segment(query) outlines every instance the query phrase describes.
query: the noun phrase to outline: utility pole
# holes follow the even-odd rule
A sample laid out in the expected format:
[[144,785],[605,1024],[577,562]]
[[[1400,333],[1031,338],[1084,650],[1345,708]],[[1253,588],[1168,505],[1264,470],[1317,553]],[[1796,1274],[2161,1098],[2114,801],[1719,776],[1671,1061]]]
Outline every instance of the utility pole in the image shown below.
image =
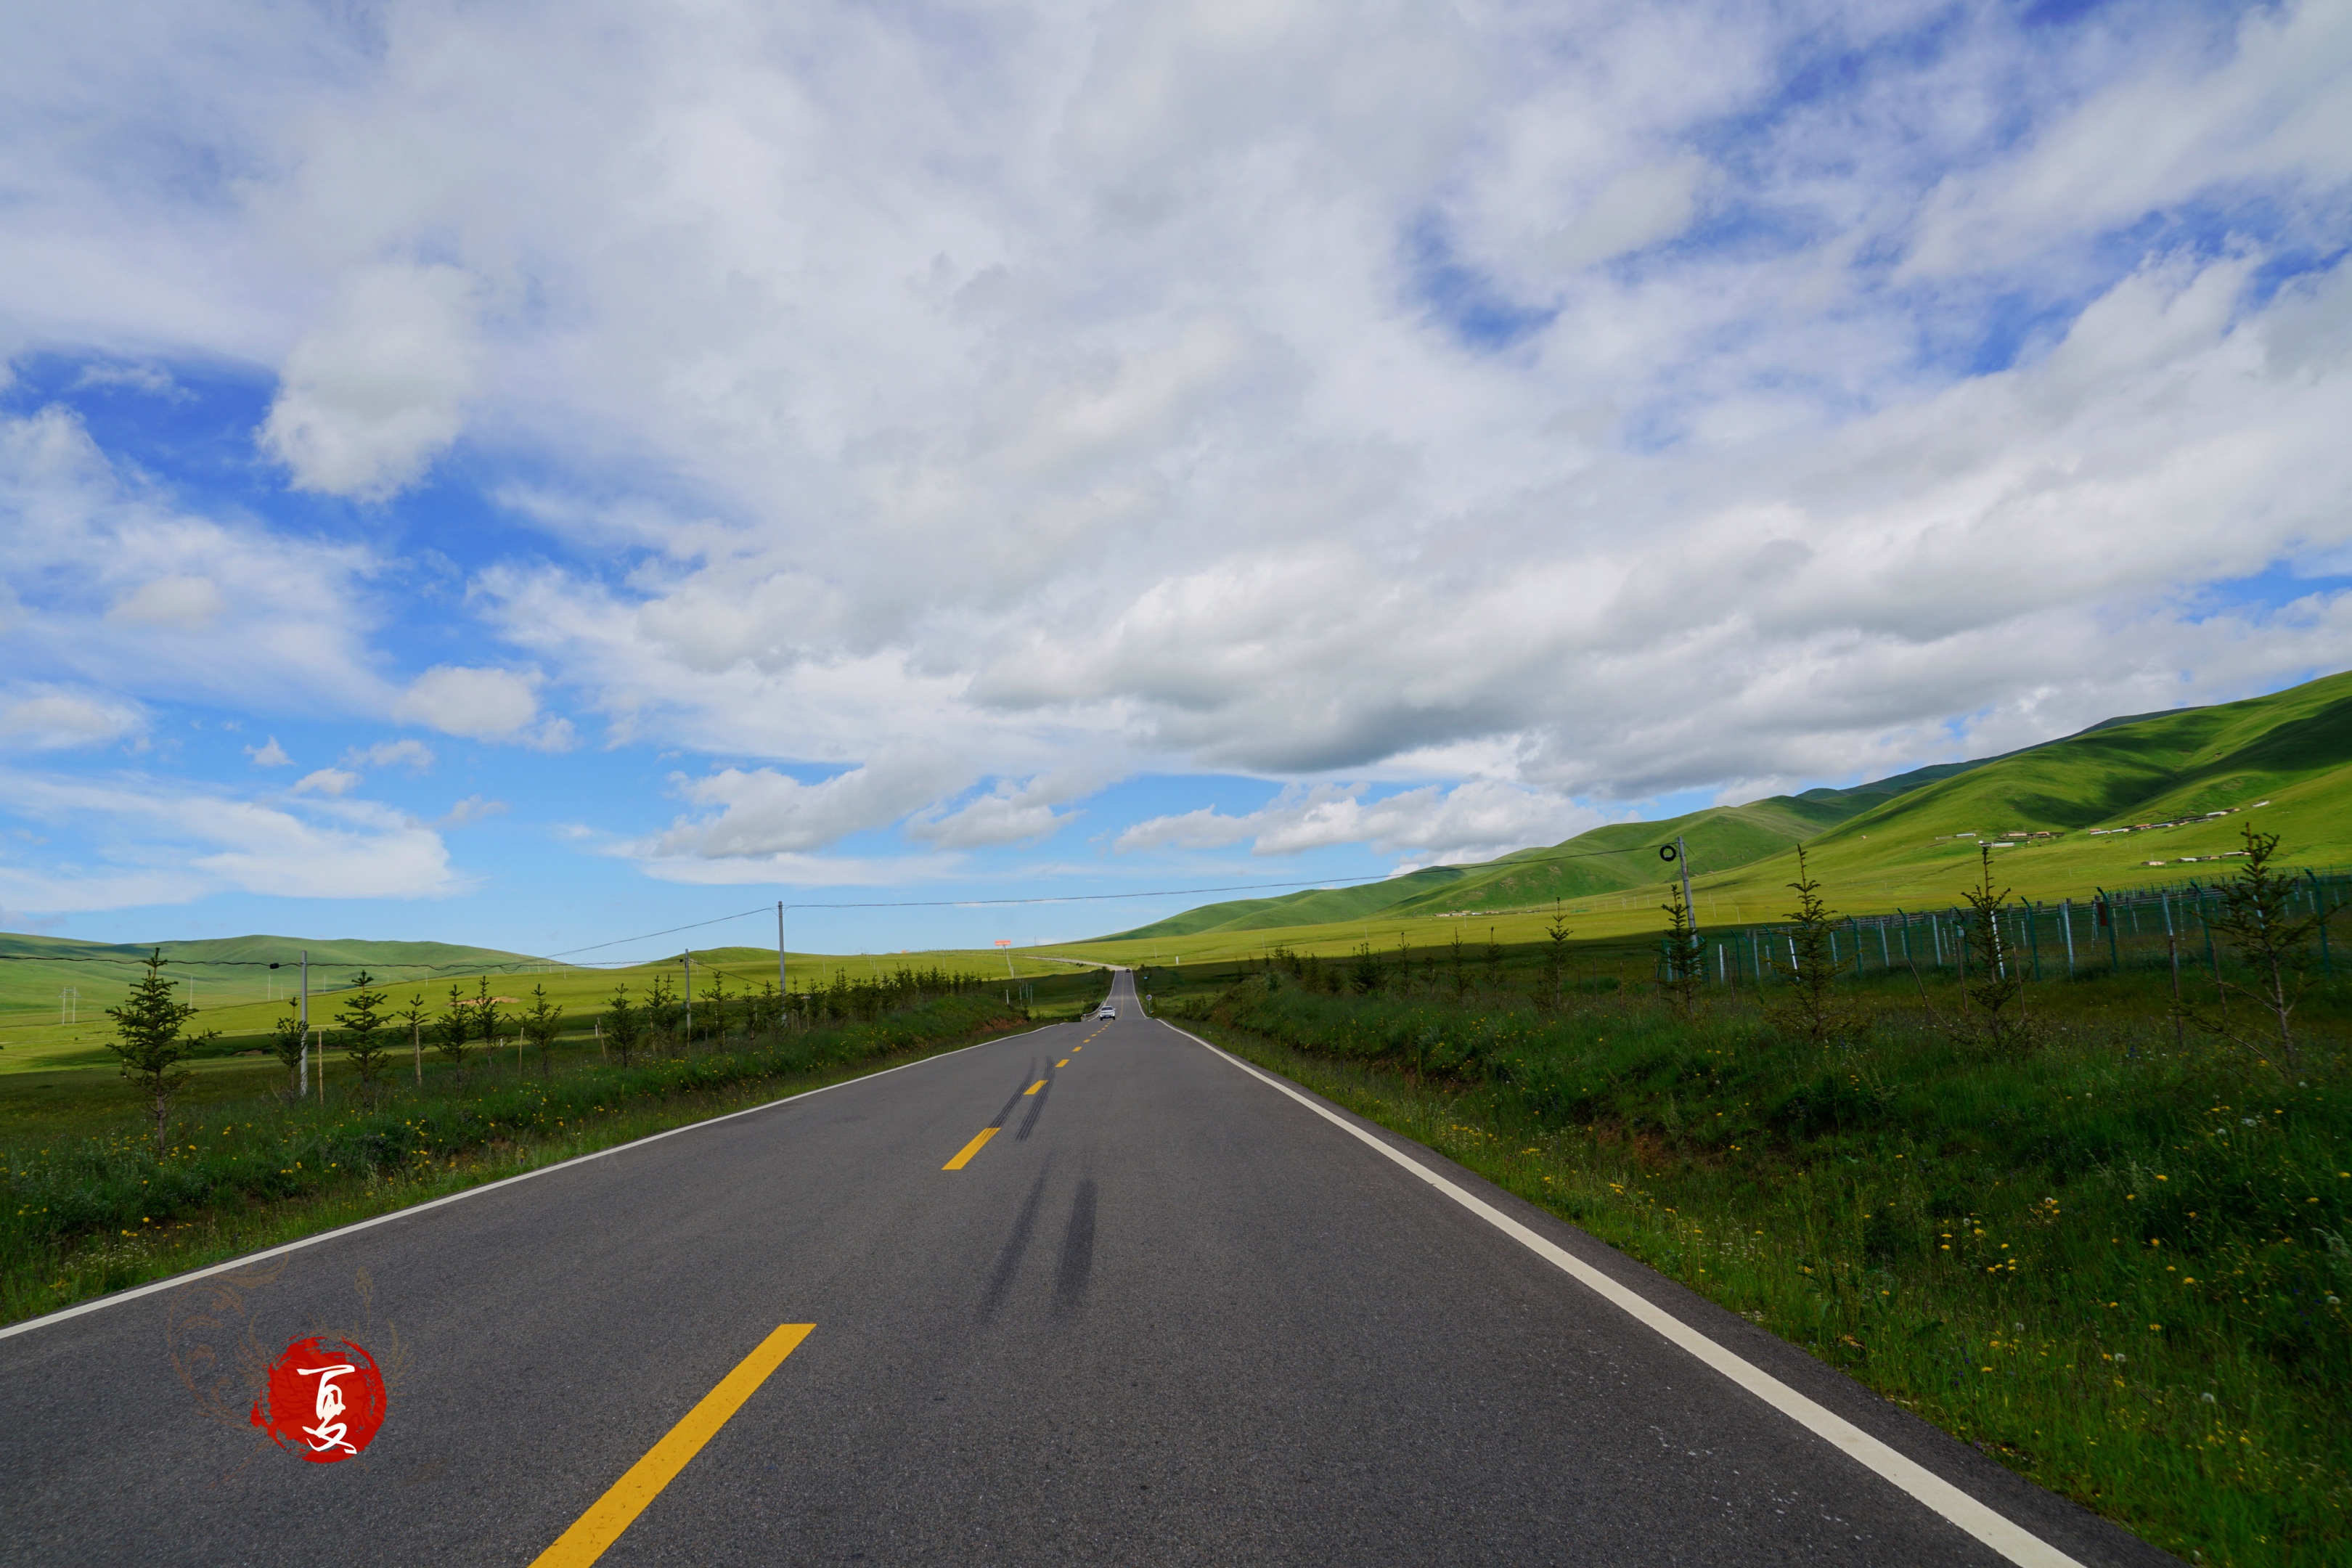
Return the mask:
[[300,997],[299,1020],[301,1031],[301,1051],[298,1099],[307,1095],[309,1079],[310,1023],[308,955],[307,949],[300,951]]
[[781,1029],[787,995],[786,963],[783,911],[783,906],[780,900],[777,905],[778,934],[779,998],[778,1024]]
[[687,950],[683,956],[685,970],[685,1018],[686,1047],[690,1056],[692,1030],[692,971],[691,950]]
[[[1687,855],[1683,837],[1678,835],[1671,847],[1662,847],[1661,857],[1676,864],[1679,874],[1689,941],[1693,949],[1699,949],[1695,906],[1692,901]],[[1679,966],[1685,955],[1677,954],[1675,962]]]
[[1686,913],[1690,922],[1694,938],[1696,934],[1696,909],[1692,901],[1687,856],[1682,837],[1678,835],[1675,841],[1676,858],[1680,873]]

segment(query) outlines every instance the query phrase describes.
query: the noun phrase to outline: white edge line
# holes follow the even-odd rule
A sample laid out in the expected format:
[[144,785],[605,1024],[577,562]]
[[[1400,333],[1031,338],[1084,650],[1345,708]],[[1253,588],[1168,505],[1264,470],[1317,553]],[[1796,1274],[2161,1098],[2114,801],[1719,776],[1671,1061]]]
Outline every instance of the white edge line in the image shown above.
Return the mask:
[[213,1265],[110,1294],[15,1324],[0,1326],[2,1340],[236,1269],[499,1189],[505,1186],[567,1170],[671,1137],[713,1126],[828,1091],[866,1082],[968,1051],[1060,1026],[1057,1022],[1015,1035],[1003,1036],[807,1090],[530,1170]]
[[2021,1568],[2083,1568],[2082,1564],[1901,1453],[1786,1384],[1522,1224],[1290,1086],[1187,1031],[1158,1021],[1330,1121],[1552,1264],[1608,1301],[1886,1480]]

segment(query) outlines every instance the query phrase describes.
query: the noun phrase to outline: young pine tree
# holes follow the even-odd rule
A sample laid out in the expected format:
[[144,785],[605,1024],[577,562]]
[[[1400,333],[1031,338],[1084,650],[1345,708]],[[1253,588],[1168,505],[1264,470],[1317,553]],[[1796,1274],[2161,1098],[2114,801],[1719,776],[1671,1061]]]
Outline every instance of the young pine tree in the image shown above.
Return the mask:
[[[654,1041],[664,1049],[677,1049],[682,1011],[670,986],[670,978],[667,973],[657,972],[653,980],[646,1009]],[[836,982],[845,989],[846,983],[836,971]]]
[[703,1026],[704,1038],[719,1048],[723,1048],[731,1020],[730,1004],[733,1000],[726,987],[726,976],[714,964],[709,970],[709,982],[702,994],[702,1000],[707,1009],[706,1021]]
[[414,1069],[416,1082],[421,1087],[423,1034],[427,1008],[425,995],[421,992],[413,994],[407,1005],[392,1016],[394,1019],[405,1026],[411,1037]]
[[188,1037],[184,1027],[198,1008],[174,999],[175,984],[161,975],[165,963],[157,948],[145,962],[146,974],[134,984],[121,1005],[105,1010],[114,1022],[116,1038],[105,1047],[119,1058],[122,1077],[136,1084],[150,1102],[160,1159],[166,1150],[165,1134],[172,1100],[192,1075],[177,1065],[193,1054],[194,1048],[216,1036]]
[[1974,912],[1979,973],[1968,989],[1969,998],[1980,1011],[1985,1041],[1997,1050],[2011,1052],[2029,1048],[2032,1041],[2026,1015],[2024,977],[2015,953],[2011,952],[2003,923],[2011,889],[1993,890],[1991,845],[1979,843],[1980,876],[1978,887],[1962,890],[1961,896]]
[[616,1054],[624,1069],[630,1066],[632,1055],[645,1044],[648,1031],[646,1011],[629,1001],[627,984],[619,984],[606,1010],[603,1026],[608,1048]]
[[1485,981],[1491,993],[1499,994],[1505,989],[1504,949],[1495,937],[1495,928],[1490,925],[1488,937],[1484,947]]
[[1471,987],[1461,934],[1458,923],[1453,931],[1450,953],[1451,982],[1454,999],[1458,1004],[1465,998]]
[[1799,878],[1788,886],[1798,894],[1798,908],[1786,915],[1793,928],[1786,937],[1793,960],[1786,963],[1775,956],[1767,961],[1789,984],[1775,1012],[1781,1026],[1822,1048],[1847,1040],[1858,1031],[1858,1020],[1851,1005],[1837,993],[1836,981],[1841,965],[1830,937],[1839,920],[1821,896],[1821,884],[1811,879],[1802,845],[1798,847]]
[[541,983],[534,985],[531,994],[533,1004],[520,1016],[520,1026],[522,1033],[537,1048],[541,1059],[543,1080],[551,1077],[551,1054],[553,1044],[560,1034],[564,1010],[562,1006],[551,1004]]
[[499,1032],[507,1021],[499,1011],[499,999],[491,996],[486,975],[478,978],[477,996],[470,1001],[474,1029],[487,1048],[494,1049],[499,1039]]
[[446,1006],[434,1021],[436,1053],[463,1078],[466,1046],[472,1034],[474,1023],[469,1004],[458,984],[451,983]]
[[[2214,1016],[2186,1009],[2188,1019],[2202,1031],[2231,1041],[2261,1060],[2274,1047],[2290,1074],[2299,1068],[2291,1018],[2308,980],[2311,942],[2336,910],[2323,904],[2314,912],[2298,914],[2294,906],[2294,877],[2273,869],[2281,837],[2258,831],[2250,821],[2242,828],[2245,861],[2236,880],[2217,888],[2221,908],[2210,923],[2251,977],[2251,983],[2230,980],[2217,967],[2214,980],[2221,1006]],[[2275,1043],[2245,1038],[2231,1029],[2226,1006],[2232,994],[2250,1001],[2268,1019],[2264,1033],[2274,1031]]]
[[287,1014],[274,1020],[269,1050],[282,1063],[287,1075],[285,1091],[290,1102],[299,1092],[300,1076],[306,1034],[305,1026],[297,1011],[298,1002],[291,997],[286,1001]]
[[344,1007],[336,1015],[336,1023],[343,1029],[343,1050],[361,1082],[362,1094],[372,1100],[380,1092],[386,1071],[387,1041],[384,1037],[389,1021],[383,1014],[389,999],[386,994],[373,989],[373,978],[363,971],[356,977]]
[[1367,939],[1360,943],[1348,972],[1348,981],[1358,994],[1368,994],[1380,989],[1383,981],[1383,966]]
[[1669,879],[1670,900],[1660,908],[1669,916],[1667,929],[1661,940],[1662,965],[1662,989],[1678,999],[1688,1016],[1695,1013],[1696,996],[1703,978],[1704,949],[1696,933],[1678,879]]
[[1544,956],[1546,986],[1552,1006],[1556,1011],[1562,1004],[1569,953],[1568,943],[1572,932],[1565,921],[1564,914],[1556,900],[1554,918],[1546,926],[1547,946]]

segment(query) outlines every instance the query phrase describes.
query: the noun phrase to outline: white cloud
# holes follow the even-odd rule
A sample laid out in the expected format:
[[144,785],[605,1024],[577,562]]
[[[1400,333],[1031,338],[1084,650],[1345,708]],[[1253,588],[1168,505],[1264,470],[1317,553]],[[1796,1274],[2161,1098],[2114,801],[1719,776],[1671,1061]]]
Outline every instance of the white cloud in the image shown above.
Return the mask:
[[391,699],[363,645],[378,620],[363,599],[362,584],[376,564],[363,548],[296,535],[278,536],[249,518],[215,519],[190,510],[145,476],[110,462],[73,412],[52,405],[21,417],[0,416],[0,624],[6,625],[14,669],[112,692],[213,703],[243,711],[266,697],[275,709],[382,712]]
[[539,711],[537,675],[501,668],[437,666],[419,676],[392,707],[394,718],[424,724],[445,733],[475,739],[510,740],[521,737]]
[[179,385],[168,372],[150,364],[92,364],[84,367],[73,380],[75,388],[119,388],[175,402],[187,402],[194,395]]
[[2104,86],[2032,138],[2012,156],[1945,178],[1923,207],[1906,270],[1914,275],[2018,262],[2049,250],[2055,240],[2112,229],[2192,200],[2217,196],[2232,205],[2268,185],[2306,200],[2352,179],[2352,140],[2342,133],[2352,119],[2352,12],[2327,0],[2246,8],[2221,64],[2184,38],[2149,68]]
[[771,769],[726,768],[698,780],[676,779],[679,793],[695,805],[719,807],[715,814],[677,819],[670,828],[637,849],[647,861],[684,857],[715,860],[789,855],[826,847],[850,835],[892,825],[954,787],[955,773],[950,763],[937,756],[912,753],[884,758],[810,785]]
[[343,767],[359,770],[402,766],[419,772],[429,769],[436,761],[435,753],[424,743],[412,738],[380,742],[365,748],[354,747],[346,750],[341,758]]
[[347,795],[362,782],[361,776],[354,773],[331,767],[314,771],[299,780],[292,787],[295,794],[313,793],[332,797],[340,797]]
[[1024,782],[1002,781],[979,797],[953,806],[933,805],[908,824],[908,837],[945,849],[965,849],[1043,841],[1078,815],[1055,808],[1100,784],[1100,780],[1081,776],[1037,777]]
[[276,737],[272,735],[268,738],[266,743],[259,747],[247,746],[243,749],[257,767],[279,767],[292,765],[292,758],[281,747]]
[[295,488],[370,500],[383,500],[415,481],[463,428],[462,403],[473,381],[472,279],[452,266],[380,264],[349,274],[331,317],[295,345],[285,360],[280,388],[258,436],[266,451],[291,469]]
[[[928,851],[1030,841],[1069,816],[1061,772],[1222,769],[1299,784],[1286,815],[1176,814],[1155,833],[1277,850],[1352,836],[1412,857],[1559,829],[1566,802],[1906,765],[2352,663],[2335,590],[2280,605],[2274,568],[2315,571],[2352,552],[2352,268],[2278,278],[2346,251],[2347,26],[2340,5],[2257,6],[2225,23],[2167,9],[2027,30],[2011,7],[1661,5],[1557,9],[1190,4],[961,18],[715,3],[686,18],[543,8],[395,8],[361,47],[324,12],[246,24],[166,4],[136,34],[68,17],[34,40],[1,106],[22,159],[0,247],[0,319],[103,363],[281,368],[264,439],[301,487],[368,500],[416,482],[463,436],[532,551],[483,530],[447,651],[405,692],[384,680],[364,579],[396,568],[366,551],[186,514],[53,408],[0,426],[0,622],[74,690],[251,692],[282,680],[310,707],[555,750],[577,739],[543,694],[604,721],[604,737],[739,761],[686,787],[689,813],[633,852],[725,876],[889,827]],[[188,147],[235,184],[196,190],[146,147]]]
[[1345,844],[1367,844],[1381,854],[1409,854],[1419,865],[1485,858],[1511,849],[1556,842],[1603,822],[1602,814],[1548,792],[1492,781],[1470,781],[1451,788],[1428,784],[1368,801],[1363,784],[1287,788],[1265,808],[1237,816],[1206,809],[1149,819],[1129,827],[1114,840],[1114,850],[1220,847],[1249,839],[1255,855],[1292,854]]
[[107,613],[110,620],[136,625],[196,631],[207,629],[227,610],[227,600],[216,583],[204,576],[171,576],[143,582],[114,602]]
[[488,800],[478,795],[473,795],[457,801],[448,813],[436,823],[436,826],[445,828],[466,826],[508,812],[509,806],[504,801]]
[[144,718],[136,707],[113,697],[30,683],[0,689],[0,747],[20,747],[37,751],[60,750],[99,745],[136,734],[144,727]]
[[66,863],[40,868],[0,861],[0,900],[41,912],[91,910],[191,900],[222,890],[300,898],[363,899],[436,897],[460,889],[438,835],[376,805],[353,800],[267,805],[175,784],[136,778],[98,779],[0,769],[0,807],[56,827],[98,837],[100,864]]

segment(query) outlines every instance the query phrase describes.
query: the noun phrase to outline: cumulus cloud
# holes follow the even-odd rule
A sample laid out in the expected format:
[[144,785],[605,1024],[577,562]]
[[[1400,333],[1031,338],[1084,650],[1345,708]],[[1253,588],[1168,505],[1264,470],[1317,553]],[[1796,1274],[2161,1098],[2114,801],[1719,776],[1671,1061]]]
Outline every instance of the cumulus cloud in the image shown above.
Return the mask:
[[0,769],[0,807],[62,832],[94,835],[103,851],[89,861],[41,868],[0,861],[0,900],[46,914],[184,902],[223,890],[304,898],[365,899],[435,897],[460,889],[439,836],[378,805],[345,800],[266,804],[176,784],[136,777],[102,779]]
[[292,765],[292,758],[281,747],[276,737],[272,734],[261,747],[247,746],[243,749],[257,767],[280,767]]
[[96,689],[247,708],[265,691],[276,704],[380,712],[392,700],[364,644],[378,621],[365,599],[364,582],[377,563],[361,546],[299,535],[279,536],[250,517],[216,518],[189,507],[146,476],[117,467],[72,410],[48,405],[25,416],[0,415],[0,616],[7,624],[13,668]]
[[109,618],[119,622],[189,630],[202,630],[210,627],[227,609],[227,599],[216,583],[204,576],[173,576],[148,580],[127,592],[108,609]]
[[401,766],[418,772],[429,769],[436,759],[429,747],[411,737],[376,742],[364,748],[353,747],[346,750],[341,759],[343,767],[358,770]]
[[100,745],[136,734],[144,727],[144,718],[135,706],[111,696],[34,684],[0,688],[0,746],[42,751],[65,750]]
[[1078,814],[1055,809],[1087,787],[1085,784],[1066,778],[1043,776],[1026,781],[1001,781],[978,797],[953,805],[938,805],[921,813],[907,826],[908,837],[945,849],[965,849],[1043,841]]
[[541,679],[537,674],[503,668],[438,666],[419,676],[392,706],[394,718],[423,724],[448,734],[468,738],[516,742],[551,751],[567,750],[574,742],[570,721],[559,718],[533,726],[540,710],[537,690]]
[[465,272],[446,265],[382,264],[350,273],[331,317],[293,346],[283,365],[280,388],[258,436],[264,449],[289,468],[295,488],[373,501],[385,500],[415,481],[463,428],[462,403],[471,385],[475,353],[470,324],[474,284]]
[[1429,784],[1368,800],[1365,784],[1291,787],[1258,811],[1233,816],[1211,808],[1147,819],[1124,830],[1112,843],[1118,852],[1160,848],[1214,848],[1247,841],[1257,855],[1292,854],[1344,844],[1368,844],[1381,854],[1408,854],[1419,864],[1479,859],[1515,848],[1556,842],[1602,822],[1601,813],[1548,792],[1492,781],[1470,781],[1450,788]]
[[457,801],[448,813],[436,822],[435,826],[445,828],[465,826],[506,813],[509,807],[504,801],[488,800],[478,795],[473,795]]
[[354,773],[331,767],[314,771],[299,780],[292,787],[295,794],[313,793],[334,797],[345,796],[362,782],[361,776]]
[[700,816],[678,817],[668,830],[640,847],[646,858],[693,858],[710,860],[777,856],[824,848],[853,834],[887,826],[939,797],[956,784],[954,765],[944,759],[918,753],[887,757],[810,784],[772,769],[726,768],[700,779],[675,779],[679,794],[694,805],[718,808]]
[[[1472,852],[1570,831],[1569,802],[1861,773],[2023,742],[2118,712],[2233,696],[2352,661],[2337,587],[2279,588],[2352,558],[2345,9],[2315,3],[2029,23],[2018,7],[1581,7],[1115,5],[1012,22],[715,4],[692,19],[531,7],[388,12],[381,47],[346,51],[324,15],[239,28],[167,5],[134,41],[60,26],[7,110],[30,127],[102,122],[107,137],[31,135],[17,221],[0,233],[0,312],[105,361],[224,360],[281,373],[261,441],[302,489],[378,500],[418,482],[462,436],[533,547],[466,563],[470,637],[403,691],[367,650],[369,553],[189,517],[103,460],[72,415],[47,409],[0,426],[7,624],[27,624],[63,681],[128,691],[133,667],[233,690],[278,670],[345,711],[551,750],[573,743],[551,689],[610,738],[738,761],[681,785],[689,811],[628,851],[676,876],[752,876],[880,828],[937,853],[1034,841],[1077,798],[1035,784],[1068,769],[1244,772],[1298,786],[1265,814],[1176,813],[1157,843],[1375,844],[1405,858]],[[233,202],[89,152],[188,141],[239,178]],[[126,86],[182,61],[170,110]]]

